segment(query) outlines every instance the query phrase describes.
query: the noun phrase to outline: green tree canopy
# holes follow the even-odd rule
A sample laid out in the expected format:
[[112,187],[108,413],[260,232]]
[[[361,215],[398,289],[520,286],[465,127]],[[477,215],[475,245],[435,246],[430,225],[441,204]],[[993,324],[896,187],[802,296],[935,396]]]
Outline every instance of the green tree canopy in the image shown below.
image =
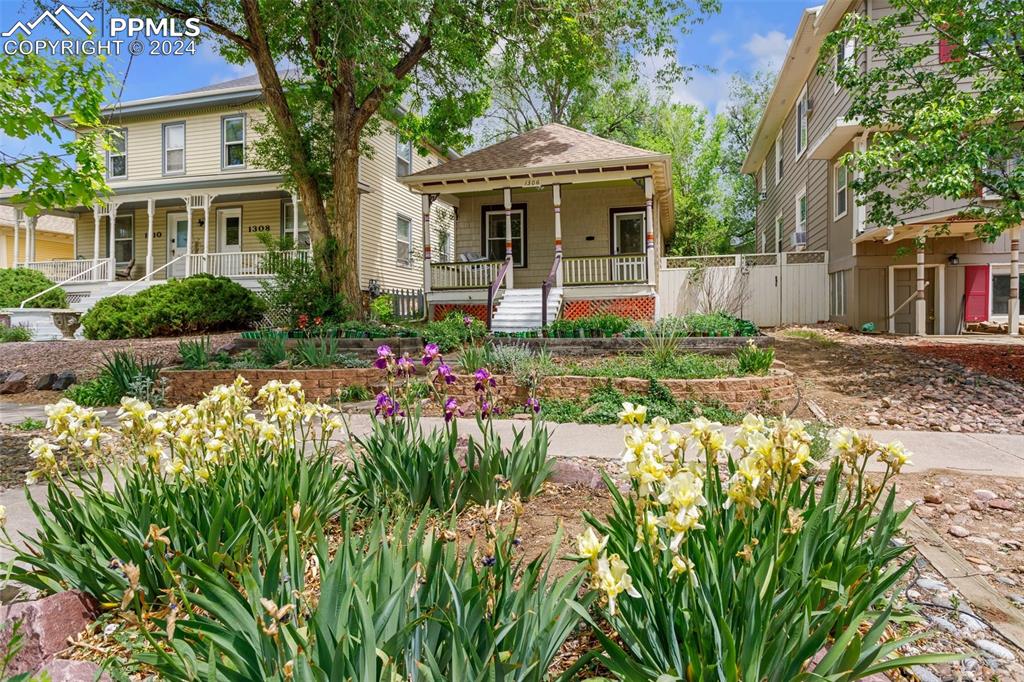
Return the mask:
[[[932,196],[966,203],[962,215],[978,219],[977,233],[988,240],[1024,221],[1024,134],[1024,0],[891,0],[892,13],[874,20],[852,12],[822,47],[823,69],[830,69],[837,49],[853,40],[857,55],[870,54],[869,69],[859,70],[860,59],[846,61],[836,74],[837,83],[851,92],[853,102],[847,116],[875,131],[866,152],[850,157],[848,163],[862,175],[851,183],[868,207],[868,221],[877,225],[899,225],[901,215],[924,208]],[[988,201],[985,190],[999,196],[1002,201]],[[929,35],[929,40],[910,39],[914,35]]]

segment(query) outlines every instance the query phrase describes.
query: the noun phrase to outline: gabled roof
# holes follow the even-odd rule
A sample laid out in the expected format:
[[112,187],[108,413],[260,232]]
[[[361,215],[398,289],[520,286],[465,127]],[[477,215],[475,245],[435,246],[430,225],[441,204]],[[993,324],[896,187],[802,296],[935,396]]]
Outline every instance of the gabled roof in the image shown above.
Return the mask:
[[403,177],[403,181],[420,181],[428,177],[483,173],[508,170],[536,169],[574,164],[597,162],[640,160],[649,161],[665,156],[659,153],[610,140],[557,123],[550,123],[437,166]]

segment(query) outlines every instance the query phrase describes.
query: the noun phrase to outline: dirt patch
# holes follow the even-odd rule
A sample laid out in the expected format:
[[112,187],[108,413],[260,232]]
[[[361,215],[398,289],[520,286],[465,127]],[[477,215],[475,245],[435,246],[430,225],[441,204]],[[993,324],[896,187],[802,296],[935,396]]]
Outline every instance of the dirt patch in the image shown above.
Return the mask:
[[974,370],[1019,383],[1024,383],[1024,346],[1016,345],[974,344],[938,344],[917,343],[907,346],[913,352],[951,361]]

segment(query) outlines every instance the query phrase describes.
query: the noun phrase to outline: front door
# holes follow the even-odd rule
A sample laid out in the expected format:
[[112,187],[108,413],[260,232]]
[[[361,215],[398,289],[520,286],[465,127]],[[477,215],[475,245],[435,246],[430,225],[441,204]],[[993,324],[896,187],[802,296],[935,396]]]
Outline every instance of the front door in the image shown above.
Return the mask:
[[615,281],[624,282],[642,280],[644,263],[636,257],[644,253],[645,227],[645,213],[641,211],[617,211],[612,214],[612,240],[613,254],[617,256],[634,256],[634,257],[614,260],[614,274]]
[[[894,268],[893,273],[894,307],[902,304],[916,292],[916,267],[910,268]],[[934,334],[936,317],[935,302],[936,290],[935,275],[936,271],[935,266],[926,266],[925,270],[926,284],[925,294],[926,306],[926,334]],[[900,334],[912,335],[916,333],[915,324],[915,301],[911,300],[896,313],[893,319],[895,333]]]
[[242,264],[239,256],[230,256],[225,254],[239,254],[241,250],[241,208],[232,208],[230,209],[218,209],[217,214],[217,256],[212,259],[217,264],[212,266],[213,274],[230,277],[241,275]]
[[[168,213],[167,218],[168,235],[167,260],[170,263],[186,253],[188,234],[187,214],[183,213]],[[186,258],[170,264],[167,270],[167,278],[177,278],[184,277],[186,272]]]

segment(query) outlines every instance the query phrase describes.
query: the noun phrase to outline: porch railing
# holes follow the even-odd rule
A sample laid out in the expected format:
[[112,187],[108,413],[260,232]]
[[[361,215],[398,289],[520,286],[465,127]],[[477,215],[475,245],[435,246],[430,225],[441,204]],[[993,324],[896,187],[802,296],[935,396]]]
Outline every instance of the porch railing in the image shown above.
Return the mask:
[[[63,259],[61,260],[39,261],[20,264],[18,266],[40,272],[55,282],[72,281],[79,283],[101,281],[107,281],[109,277],[109,259],[101,259],[97,261],[90,259]],[[88,273],[88,277],[84,276]]]
[[494,261],[431,263],[431,288],[435,290],[452,289],[481,289],[488,288],[496,278],[500,269],[505,261]]
[[98,281],[96,280],[83,280],[84,276],[96,272],[109,272],[109,268],[111,263],[111,259],[102,259],[98,261],[83,261],[91,264],[90,267],[39,292],[21,301],[19,308],[25,308],[26,304],[40,297],[49,292],[57,289],[77,280],[90,281]]
[[[243,251],[200,254],[190,254],[189,272],[193,274],[203,273],[231,278],[268,277],[273,276],[272,260],[267,257],[276,253],[268,251]],[[280,252],[280,257],[288,259],[301,258],[307,258],[309,254],[308,250],[297,250],[293,251]]]
[[582,257],[568,257],[563,260],[563,280],[565,286],[641,283],[647,283],[647,260],[644,254],[630,255]]

